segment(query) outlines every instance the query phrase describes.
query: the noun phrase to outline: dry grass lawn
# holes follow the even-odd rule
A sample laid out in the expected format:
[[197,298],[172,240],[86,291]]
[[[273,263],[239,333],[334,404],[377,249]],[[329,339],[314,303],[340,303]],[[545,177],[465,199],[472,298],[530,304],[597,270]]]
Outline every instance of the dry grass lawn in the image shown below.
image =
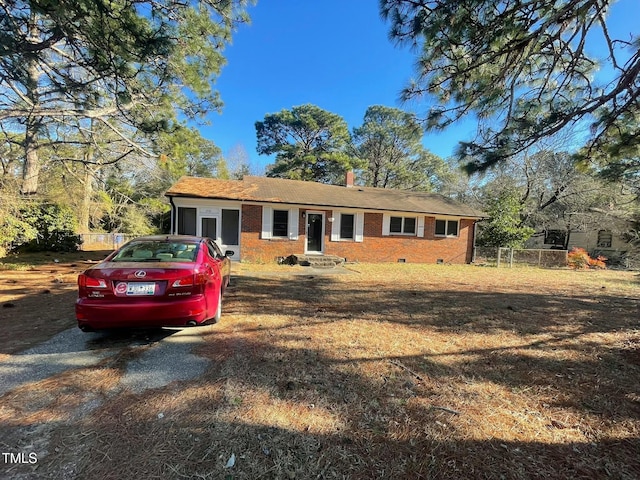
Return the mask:
[[[0,450],[38,452],[38,464],[10,467],[15,478],[143,479],[449,479],[472,478],[501,479],[640,479],[640,285],[638,275],[630,272],[484,268],[471,266],[351,265],[352,275],[288,275],[300,268],[242,265],[225,301],[222,323],[206,329],[197,354],[210,359],[210,367],[202,378],[136,394],[118,384],[132,354],[130,349],[92,369],[77,369],[10,392],[0,399]],[[1,309],[3,327],[12,321],[7,312],[20,312],[22,303],[46,296],[48,303],[65,302],[55,314],[73,327],[73,286],[45,293],[18,291],[0,301],[13,303],[15,308]],[[45,329],[52,311],[44,306],[31,312],[33,324]],[[17,352],[6,337],[0,337],[0,355],[7,357]],[[71,273],[47,271],[63,267],[38,266],[38,271],[64,278]],[[0,286],[4,287],[17,274],[0,271]],[[27,270],[20,281],[30,282]],[[29,338],[15,340],[22,346]]]

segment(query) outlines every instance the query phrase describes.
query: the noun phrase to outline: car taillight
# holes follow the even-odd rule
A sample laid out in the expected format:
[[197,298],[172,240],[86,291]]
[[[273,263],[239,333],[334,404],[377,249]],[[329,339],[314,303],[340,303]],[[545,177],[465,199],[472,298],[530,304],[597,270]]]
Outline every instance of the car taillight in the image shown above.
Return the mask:
[[80,287],[91,288],[107,288],[107,282],[103,279],[95,278],[82,274],[78,278],[78,284]]
[[191,276],[184,277],[180,279],[176,280],[172,283],[172,287],[184,287],[193,286],[194,284],[194,279],[193,275],[189,275]]

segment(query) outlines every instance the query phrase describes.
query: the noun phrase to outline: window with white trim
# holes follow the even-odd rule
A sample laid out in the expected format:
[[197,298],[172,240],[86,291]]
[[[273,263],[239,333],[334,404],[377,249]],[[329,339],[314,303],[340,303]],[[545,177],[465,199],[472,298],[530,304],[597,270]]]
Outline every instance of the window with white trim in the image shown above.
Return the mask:
[[459,233],[459,220],[453,220],[435,219],[435,236],[457,237]]
[[355,215],[353,214],[342,213],[340,216],[340,239],[354,240],[355,224]]
[[362,242],[364,241],[364,212],[358,212],[352,211],[342,212],[334,210],[332,215],[333,219],[330,218],[331,226],[331,233],[330,240],[333,242],[343,241]]
[[289,227],[289,210],[277,210],[273,209],[272,237],[288,237]]
[[391,234],[395,234],[416,235],[416,217],[397,217],[391,216],[390,219],[389,230]]
[[192,235],[196,235],[197,209],[195,208],[178,207],[178,218],[177,233],[180,234]]
[[298,219],[299,215],[299,209],[295,208],[285,209],[275,209],[269,206],[262,206],[262,216],[261,239],[282,239],[297,240],[299,223]]

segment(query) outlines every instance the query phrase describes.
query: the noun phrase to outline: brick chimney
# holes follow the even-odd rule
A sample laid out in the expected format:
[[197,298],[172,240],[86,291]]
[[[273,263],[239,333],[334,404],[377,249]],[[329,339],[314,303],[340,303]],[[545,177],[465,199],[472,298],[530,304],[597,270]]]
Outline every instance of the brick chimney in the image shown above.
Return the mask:
[[349,188],[354,186],[354,171],[352,170],[350,170],[346,172],[345,182],[345,186]]

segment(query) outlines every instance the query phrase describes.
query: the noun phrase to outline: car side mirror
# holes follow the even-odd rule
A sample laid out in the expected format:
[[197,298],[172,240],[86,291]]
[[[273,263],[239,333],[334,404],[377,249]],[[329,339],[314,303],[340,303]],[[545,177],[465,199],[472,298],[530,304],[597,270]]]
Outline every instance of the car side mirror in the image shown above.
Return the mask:
[[226,252],[225,250],[224,256],[227,257],[231,257],[235,255],[235,252],[231,250],[227,250]]

